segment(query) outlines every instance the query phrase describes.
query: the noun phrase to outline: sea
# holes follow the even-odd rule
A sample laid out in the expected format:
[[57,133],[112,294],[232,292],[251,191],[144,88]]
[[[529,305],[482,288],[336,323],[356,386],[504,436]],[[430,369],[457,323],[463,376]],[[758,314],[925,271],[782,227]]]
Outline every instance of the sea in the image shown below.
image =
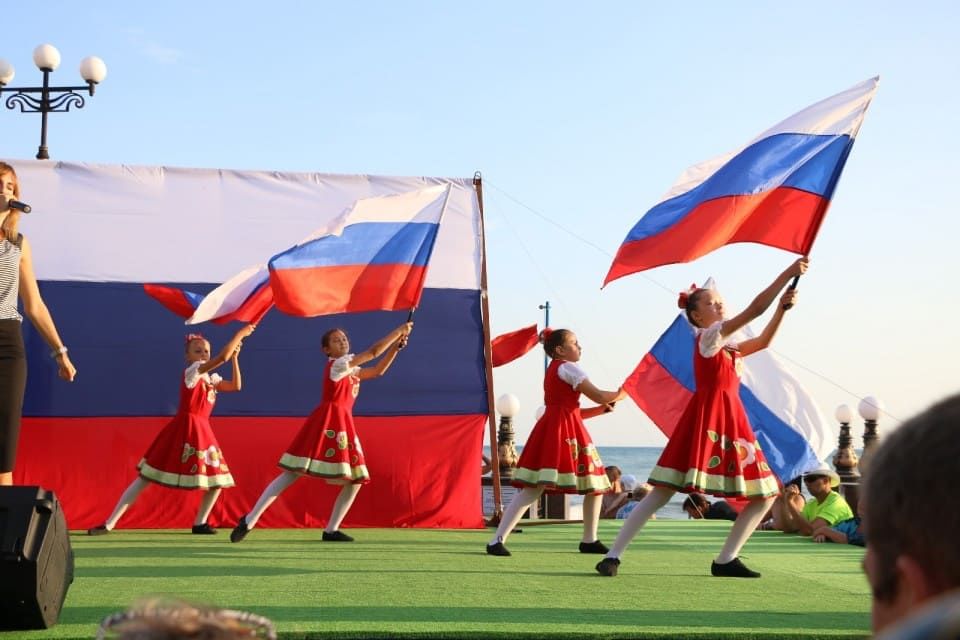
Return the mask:
[[[662,451],[663,447],[648,447],[598,446],[599,453],[604,466],[618,466],[624,475],[632,474],[641,482],[646,482]],[[686,515],[681,508],[682,502],[686,498],[686,494],[678,493],[672,498],[670,502],[657,512],[657,518],[678,519],[688,519]],[[572,495],[570,499],[571,518],[576,519],[582,517],[582,496]],[[489,448],[485,446],[485,454],[489,456]],[[523,447],[517,446],[518,454]]]

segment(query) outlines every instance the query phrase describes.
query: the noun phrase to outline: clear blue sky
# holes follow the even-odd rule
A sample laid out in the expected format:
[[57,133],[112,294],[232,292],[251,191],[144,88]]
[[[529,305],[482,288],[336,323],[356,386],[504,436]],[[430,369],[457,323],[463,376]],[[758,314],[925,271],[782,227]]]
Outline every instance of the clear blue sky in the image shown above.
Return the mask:
[[[36,86],[41,78],[30,57],[35,45],[52,42],[63,54],[56,84],[79,84],[78,64],[91,53],[105,59],[110,74],[83,110],[50,116],[49,148],[53,159],[109,163],[409,175],[469,176],[479,169],[485,180],[492,328],[495,335],[543,320],[537,304],[551,300],[553,325],[574,328],[586,350],[581,364],[601,388],[617,387],[676,315],[674,291],[713,275],[732,307],[742,307],[794,257],[784,252],[751,245],[729,246],[690,265],[664,267],[598,288],[625,233],[689,165],[738,147],[774,123],[809,104],[879,73],[881,83],[812,254],[812,268],[801,284],[801,298],[774,343],[831,418],[835,407],[873,393],[886,403],[881,431],[959,387],[956,278],[960,272],[956,197],[960,62],[959,7],[951,2],[662,3],[502,2],[277,2],[8,2],[0,55],[18,69],[13,86]],[[519,395],[518,440],[526,438],[540,396],[542,357],[531,355],[496,372],[496,392]],[[635,407],[626,402],[615,414],[589,423],[600,445],[663,444],[664,438]],[[39,116],[1,110],[2,156],[33,158],[39,140]]]

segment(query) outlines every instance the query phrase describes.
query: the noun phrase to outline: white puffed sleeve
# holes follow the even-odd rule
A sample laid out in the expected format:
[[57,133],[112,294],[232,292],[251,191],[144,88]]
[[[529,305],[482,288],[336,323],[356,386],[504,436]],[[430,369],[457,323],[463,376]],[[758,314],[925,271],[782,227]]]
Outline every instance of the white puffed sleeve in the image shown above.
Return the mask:
[[202,363],[198,361],[191,364],[184,372],[184,378],[185,384],[188,389],[194,388],[201,378],[201,374],[199,372],[199,368]]
[[558,375],[563,381],[568,383],[575,389],[588,377],[587,373],[577,364],[570,362],[564,362],[558,369]]
[[221,375],[217,373],[209,374],[209,382],[211,386],[216,387],[224,380]]
[[356,374],[360,371],[360,367],[353,367],[349,366],[355,354],[347,354],[335,360],[331,368],[330,377],[332,381],[336,382],[347,376]]
[[722,321],[717,321],[705,329],[700,331],[699,344],[699,349],[700,355],[706,358],[712,357],[726,346],[736,346],[736,341],[730,336],[724,337],[721,333],[722,325]]

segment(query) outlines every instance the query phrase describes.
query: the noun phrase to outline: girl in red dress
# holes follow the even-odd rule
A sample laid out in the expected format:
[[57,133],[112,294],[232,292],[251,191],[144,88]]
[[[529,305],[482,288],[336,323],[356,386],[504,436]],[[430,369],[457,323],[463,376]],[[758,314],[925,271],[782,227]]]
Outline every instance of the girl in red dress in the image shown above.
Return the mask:
[[[586,373],[576,364],[581,358],[581,348],[574,333],[565,329],[552,331],[545,329],[542,336],[545,351],[552,359],[544,379],[545,412],[536,423],[524,447],[513,474],[513,485],[520,488],[502,515],[498,529],[485,549],[489,555],[511,556],[504,543],[524,512],[545,490],[556,493],[583,494],[583,537],[578,549],[583,553],[605,553],[609,550],[597,537],[602,495],[612,488],[597,451],[582,420],[612,411],[615,403],[625,396],[623,389],[608,391],[599,389],[590,382]],[[581,393],[599,405],[582,410],[578,404]]]
[[[322,537],[322,541],[349,542],[354,538],[338,530],[361,487],[370,480],[353,420],[352,409],[361,381],[378,377],[384,374],[391,365],[400,349],[405,346],[413,325],[407,321],[362,353],[351,355],[349,339],[342,329],[332,329],[322,336],[321,346],[328,359],[324,373],[322,397],[319,406],[313,411],[280,459],[279,464],[284,470],[267,486],[251,511],[242,517],[231,533],[231,543],[243,540],[265,511],[283,491],[304,474],[325,479],[328,483],[342,485]],[[381,356],[385,356],[372,367],[364,369],[359,366]]]
[[777,481],[763,455],[739,397],[741,358],[769,346],[788,308],[796,302],[797,291],[789,289],[784,293],[771,320],[759,336],[736,344],[731,339],[736,332],[765,312],[792,278],[806,272],[808,261],[805,256],[793,263],[742,312],[731,319],[726,319],[723,300],[715,290],[702,288],[680,294],[680,306],[685,309],[688,319],[698,330],[694,361],[696,389],[649,478],[654,488],[629,515],[606,557],[595,568],[603,576],[616,576],[620,557],[631,540],[654,513],[668,502],[676,491],[746,498],[750,501],[737,518],[720,553],[712,564],[711,575],[726,577],[760,577],[759,573],[748,569],[738,558],[739,551],[767,512],[779,491]]
[[[110,532],[143,490],[152,482],[177,489],[204,489],[206,493],[201,502],[191,532],[195,534],[213,534],[217,532],[206,521],[223,488],[234,486],[234,481],[209,423],[217,393],[239,391],[242,383],[238,356],[242,340],[253,332],[255,325],[249,324],[239,330],[216,357],[212,358],[210,344],[202,335],[194,334],[186,335],[186,358],[189,365],[181,378],[179,406],[176,415],[157,435],[138,465],[139,475],[122,494],[113,512],[104,524],[87,530],[89,535],[102,535]],[[233,363],[232,380],[224,380],[217,374],[209,373],[229,360]]]

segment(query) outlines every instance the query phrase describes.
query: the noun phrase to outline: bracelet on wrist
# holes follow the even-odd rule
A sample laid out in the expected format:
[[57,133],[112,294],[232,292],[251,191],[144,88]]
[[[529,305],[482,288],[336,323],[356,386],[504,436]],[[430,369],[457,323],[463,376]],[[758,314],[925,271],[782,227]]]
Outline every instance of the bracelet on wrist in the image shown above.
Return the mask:
[[53,350],[50,353],[51,358],[56,359],[62,355],[67,353],[68,349],[65,345]]

